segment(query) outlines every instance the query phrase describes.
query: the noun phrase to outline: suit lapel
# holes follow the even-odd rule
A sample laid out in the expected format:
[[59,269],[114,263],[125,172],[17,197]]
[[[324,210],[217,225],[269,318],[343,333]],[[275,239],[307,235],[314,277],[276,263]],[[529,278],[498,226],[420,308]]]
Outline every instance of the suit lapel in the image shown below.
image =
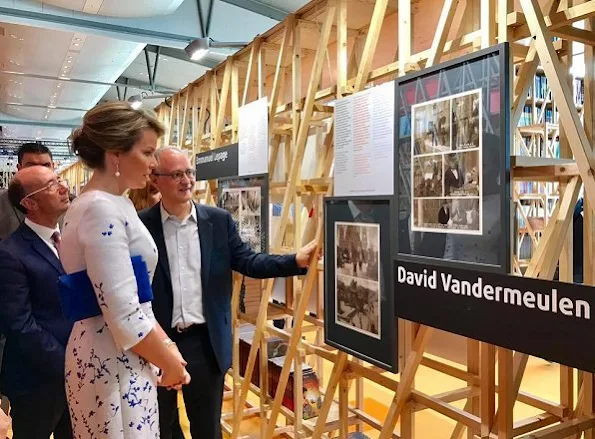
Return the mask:
[[201,253],[201,278],[203,291],[203,295],[206,290],[210,274],[210,269],[212,249],[213,239],[212,223],[209,221],[209,217],[204,208],[199,204],[195,203],[197,214],[197,219]]
[[61,263],[55,254],[39,236],[30,228],[24,224],[20,226],[20,228],[23,238],[30,242],[33,249],[38,253],[51,265],[61,274],[65,274]]
[[158,263],[164,272],[169,283],[171,284],[171,276],[167,251],[165,243],[163,227],[161,216],[160,203],[157,203],[150,211],[151,218],[150,227],[150,232],[154,240],[158,250],[158,256],[159,254]]

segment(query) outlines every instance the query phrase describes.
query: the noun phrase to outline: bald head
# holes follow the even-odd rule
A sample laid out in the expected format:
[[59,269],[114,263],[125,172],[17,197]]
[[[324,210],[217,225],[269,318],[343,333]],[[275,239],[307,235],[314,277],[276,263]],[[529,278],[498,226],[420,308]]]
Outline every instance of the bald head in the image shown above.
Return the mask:
[[186,152],[174,147],[166,147],[157,150],[155,156],[158,163],[152,178],[154,185],[158,188],[162,195],[162,201],[165,206],[169,206],[172,210],[177,208],[181,209],[188,204],[192,197],[192,192],[195,182],[194,170],[192,168],[190,160]]
[[169,170],[162,170],[162,167],[168,169],[172,167],[174,163],[181,162],[187,163],[188,167],[190,167],[190,161],[186,152],[183,151],[178,148],[171,146],[161,148],[157,149],[155,153],[155,157],[157,162],[157,166],[156,170],[158,173],[165,172],[172,172]]
[[[8,188],[8,196],[10,201],[13,206],[30,216],[37,218],[41,216],[41,221],[51,222],[65,211],[69,206],[68,190],[62,183],[61,185],[59,178],[53,170],[47,167],[34,165],[29,167],[23,168],[16,173]],[[38,221],[38,225],[43,223]]]

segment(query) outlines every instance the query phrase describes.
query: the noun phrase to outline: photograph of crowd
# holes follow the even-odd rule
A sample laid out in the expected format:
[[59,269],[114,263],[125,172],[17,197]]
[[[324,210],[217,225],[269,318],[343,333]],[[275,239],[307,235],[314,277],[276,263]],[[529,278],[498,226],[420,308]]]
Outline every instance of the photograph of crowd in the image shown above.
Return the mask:
[[261,241],[262,243],[261,191],[261,187],[244,187],[240,188],[223,188],[221,192],[220,202],[220,206],[231,214],[241,237],[243,241],[249,244],[252,249],[256,252],[262,251]]
[[336,323],[380,339],[380,263],[379,259],[380,245],[379,235],[380,229],[378,224],[336,222],[335,227],[335,269],[336,277],[335,288],[336,314],[335,319]]
[[451,107],[450,99],[441,100],[412,107],[412,113],[414,140],[413,145],[415,149],[415,154],[425,154],[451,151]]
[[414,201],[414,207],[413,223],[416,230],[422,230],[433,231],[444,230],[452,233],[481,234],[481,223],[479,198],[463,198],[451,199],[443,198],[441,199],[418,199]]
[[452,125],[453,141],[452,149],[457,150],[479,148],[480,134],[480,122],[479,113],[480,101],[479,92],[475,92],[454,98],[452,102],[452,113],[453,121]]
[[357,223],[350,223],[336,222],[335,227],[336,265],[336,273],[371,280],[378,281],[379,277],[379,224]]
[[428,231],[448,233],[481,234],[482,156],[481,120],[482,116],[481,90],[479,89],[446,97],[412,106],[413,134],[411,145],[411,219],[413,231]]

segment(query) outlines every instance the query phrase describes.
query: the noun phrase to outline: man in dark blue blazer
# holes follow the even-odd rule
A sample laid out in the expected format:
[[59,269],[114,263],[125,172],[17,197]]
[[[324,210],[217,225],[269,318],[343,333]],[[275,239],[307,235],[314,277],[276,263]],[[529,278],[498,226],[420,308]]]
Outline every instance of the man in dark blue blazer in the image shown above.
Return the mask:
[[[192,378],[191,383],[182,389],[192,437],[203,439],[221,439],[220,423],[224,377],[232,362],[231,301],[232,287],[232,270],[253,278],[269,278],[305,274],[311,255],[316,249],[315,243],[311,243],[293,255],[271,255],[253,252],[248,245],[241,240],[231,215],[222,209],[192,203],[192,192],[195,181],[194,171],[186,154],[174,148],[165,148],[158,151],[158,165],[153,177],[153,182],[163,195],[160,203],[140,213],[140,217],[154,238],[159,252],[159,260],[153,279],[153,311],[159,323],[177,345],[182,355],[188,363],[186,367]],[[176,412],[176,392],[160,388],[159,399],[161,439],[170,439],[172,419]]]
[[18,171],[9,187],[8,192],[11,203],[25,214],[25,221],[10,237],[0,242],[0,331],[6,335],[6,343],[0,379],[0,387],[11,403],[13,439],[48,439],[53,434],[55,439],[71,439],[72,435],[64,385],[65,348],[73,325],[63,315],[59,298],[58,277],[64,273],[58,254],[60,238],[57,220],[69,207],[68,189],[61,182],[53,170],[42,166],[34,166]]

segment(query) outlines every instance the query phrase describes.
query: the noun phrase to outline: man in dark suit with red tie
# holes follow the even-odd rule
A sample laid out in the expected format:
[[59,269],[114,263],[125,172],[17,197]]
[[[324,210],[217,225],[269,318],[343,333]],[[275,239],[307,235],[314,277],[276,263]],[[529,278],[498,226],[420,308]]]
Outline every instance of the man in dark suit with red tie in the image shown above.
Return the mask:
[[64,385],[64,368],[65,348],[73,325],[63,315],[59,297],[58,277],[64,273],[59,257],[60,236],[58,226],[58,219],[69,207],[69,192],[53,170],[43,166],[33,166],[21,170],[15,176],[8,189],[8,195],[13,206],[25,214],[25,220],[10,237],[0,242],[0,331],[6,335],[5,358],[0,375],[0,389],[10,399],[13,434],[13,439],[48,439],[53,434],[54,439],[71,439],[72,435]]

